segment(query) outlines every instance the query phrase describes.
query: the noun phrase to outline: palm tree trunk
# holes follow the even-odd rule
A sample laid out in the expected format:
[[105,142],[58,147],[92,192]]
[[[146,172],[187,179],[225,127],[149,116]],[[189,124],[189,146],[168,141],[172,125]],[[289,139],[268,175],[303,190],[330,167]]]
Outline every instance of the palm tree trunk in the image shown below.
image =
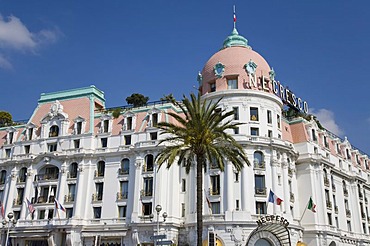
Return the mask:
[[197,189],[196,187],[197,195],[197,202],[196,200],[197,208],[197,245],[200,246],[202,245],[202,241],[203,221],[203,173],[203,169],[204,157],[202,156],[197,155],[197,166],[196,179]]

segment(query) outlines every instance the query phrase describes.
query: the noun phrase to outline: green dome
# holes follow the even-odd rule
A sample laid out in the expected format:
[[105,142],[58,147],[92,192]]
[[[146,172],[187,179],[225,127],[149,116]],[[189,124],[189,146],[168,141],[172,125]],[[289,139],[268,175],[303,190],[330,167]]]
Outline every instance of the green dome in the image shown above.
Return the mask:
[[223,44],[223,48],[225,48],[235,46],[239,46],[246,47],[250,48],[250,46],[248,46],[248,40],[242,36],[238,34],[238,32],[235,27],[231,34],[225,40]]

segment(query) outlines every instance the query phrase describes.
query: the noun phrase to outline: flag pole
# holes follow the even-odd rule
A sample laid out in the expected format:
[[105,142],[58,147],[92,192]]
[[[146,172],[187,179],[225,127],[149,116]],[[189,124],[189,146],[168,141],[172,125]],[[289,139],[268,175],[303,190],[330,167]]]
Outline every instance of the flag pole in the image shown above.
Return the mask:
[[[300,223],[303,218],[303,216],[304,216],[308,206],[309,202],[306,204],[306,205],[302,215],[299,221]],[[310,197],[310,199],[311,199],[311,198]]]
[[233,7],[233,12],[234,16],[233,14],[234,21],[233,25],[234,23],[234,29],[236,29],[236,15],[235,11],[236,13],[235,8],[235,4]]

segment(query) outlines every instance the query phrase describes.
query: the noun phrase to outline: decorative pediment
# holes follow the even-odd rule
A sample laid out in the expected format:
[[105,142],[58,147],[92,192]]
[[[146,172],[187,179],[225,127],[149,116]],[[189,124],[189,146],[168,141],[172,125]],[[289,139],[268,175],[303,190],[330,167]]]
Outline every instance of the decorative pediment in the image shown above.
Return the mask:
[[161,111],[161,110],[158,109],[154,107],[148,111],[147,114],[149,115],[157,113],[157,114],[162,112]]
[[75,123],[80,122],[85,122],[86,121],[83,117],[79,116],[77,117],[73,120]]
[[64,109],[62,104],[57,100],[52,104],[50,108],[50,112],[41,120],[41,124],[42,122],[43,124],[54,119],[60,120],[64,120],[68,119],[68,114],[64,113],[63,110]]
[[100,119],[102,121],[107,120],[111,120],[112,119],[112,115],[106,114],[105,114],[101,116]]
[[130,117],[134,117],[135,115],[132,111],[128,111],[124,113],[123,116],[125,118]]
[[34,123],[30,122],[26,124],[25,128],[28,129],[37,128],[37,127]]
[[15,127],[11,126],[12,127],[9,127],[5,130],[9,133],[13,133],[17,131]]

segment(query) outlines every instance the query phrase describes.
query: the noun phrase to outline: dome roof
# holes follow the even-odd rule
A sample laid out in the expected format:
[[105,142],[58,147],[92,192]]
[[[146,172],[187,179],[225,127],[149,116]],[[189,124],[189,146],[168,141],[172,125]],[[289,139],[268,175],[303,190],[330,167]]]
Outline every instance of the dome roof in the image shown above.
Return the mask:
[[202,77],[202,85],[201,85],[203,94],[210,92],[209,84],[215,82],[216,82],[216,90],[218,91],[226,89],[225,85],[227,78],[233,77],[238,78],[239,88],[243,88],[242,83],[248,81],[250,76],[256,75],[257,77],[264,76],[268,78],[270,77],[269,72],[271,71],[270,67],[266,61],[261,55],[254,51],[252,49],[247,43],[248,41],[243,37],[239,35],[234,27],[233,33],[224,40],[223,48],[212,56],[205,65],[201,73]]

